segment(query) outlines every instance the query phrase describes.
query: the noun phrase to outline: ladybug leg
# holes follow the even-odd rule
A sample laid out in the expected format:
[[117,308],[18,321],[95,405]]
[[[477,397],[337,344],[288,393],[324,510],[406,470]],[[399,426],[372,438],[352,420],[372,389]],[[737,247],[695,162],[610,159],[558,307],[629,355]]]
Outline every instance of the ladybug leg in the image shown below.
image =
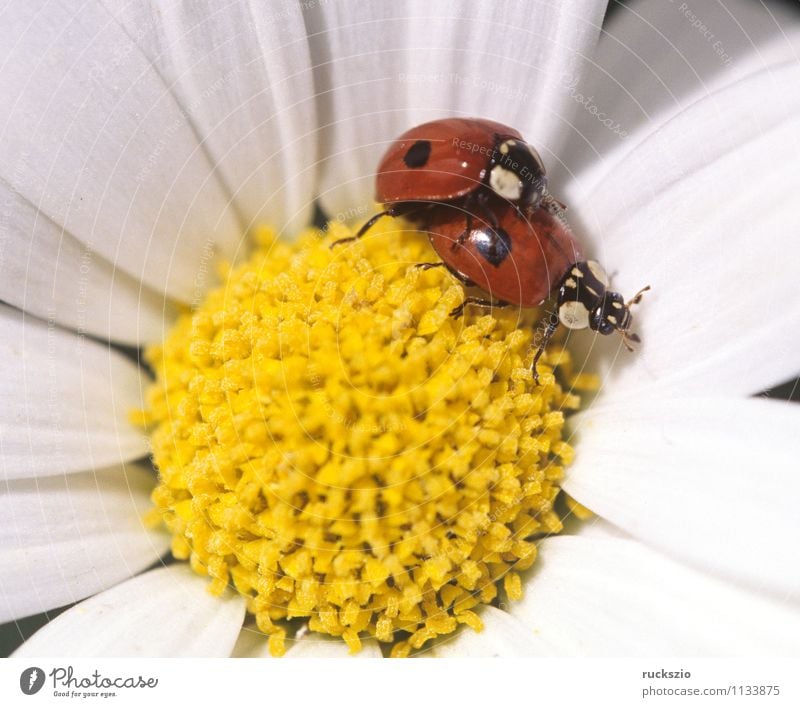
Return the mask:
[[462,245],[469,236],[472,230],[472,221],[473,217],[471,211],[466,211],[466,223],[465,228],[456,240],[453,242],[452,247],[453,251],[457,247]]
[[496,215],[493,209],[489,207],[487,203],[488,199],[486,193],[481,192],[478,196],[478,204],[482,211],[484,216],[491,227],[496,232],[499,230],[500,226]]
[[454,250],[463,244],[469,236],[473,227],[473,208],[475,200],[474,193],[470,193],[463,202],[463,211],[466,223],[464,229],[455,241],[454,240],[451,246],[451,250]]
[[548,210],[551,213],[557,216],[563,215],[567,208],[565,204],[548,193],[547,192],[541,201],[541,206]]
[[444,262],[439,261],[439,262],[416,263],[413,267],[423,270],[428,270],[433,268],[446,266]]
[[448,269],[449,273],[467,287],[476,285],[476,284],[465,275],[454,268],[447,263],[443,261],[443,265]]
[[460,318],[463,315],[464,309],[467,305],[473,304],[479,306],[486,307],[503,308],[511,305],[507,302],[501,301],[494,301],[487,299],[470,296],[465,298],[463,302],[452,310],[451,309],[450,316],[456,319]]
[[559,318],[555,313],[551,313],[548,319],[544,335],[533,360],[532,367],[534,381],[538,386],[539,382],[539,377],[537,369],[537,364],[546,347],[557,328],[559,324]]
[[331,249],[341,244],[358,240],[380,219],[386,216],[394,217],[398,215],[396,208],[389,208],[372,216],[359,230],[354,236],[335,240],[330,246]]

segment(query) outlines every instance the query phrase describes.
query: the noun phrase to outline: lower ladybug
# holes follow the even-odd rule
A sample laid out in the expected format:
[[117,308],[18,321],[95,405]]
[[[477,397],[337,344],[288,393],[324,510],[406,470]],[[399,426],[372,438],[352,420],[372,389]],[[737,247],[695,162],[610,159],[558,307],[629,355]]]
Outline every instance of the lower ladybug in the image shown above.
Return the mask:
[[489,294],[494,300],[469,296],[450,315],[460,317],[466,305],[535,307],[540,305],[555,291],[557,314],[550,317],[532,365],[534,377],[538,383],[537,363],[559,323],[571,329],[589,328],[604,335],[619,332],[627,349],[640,338],[629,331],[632,320],[630,309],[650,287],[644,287],[627,303],[619,293],[609,290],[609,278],[597,262],[584,259],[581,249],[564,217],[564,206],[547,193],[544,167],[536,151],[525,144],[518,132],[501,124],[478,119],[447,119],[424,124],[405,133],[389,147],[378,168],[376,196],[387,208],[369,219],[353,237],[337,240],[332,246],[361,238],[378,219],[385,216],[405,216],[427,231],[441,262],[418,264],[423,269],[444,266],[467,286],[476,286]]
[[434,249],[441,258],[441,262],[419,264],[422,269],[443,266],[467,286],[475,286],[489,293],[495,300],[469,296],[450,314],[460,317],[466,304],[500,307],[512,305],[531,307],[539,306],[555,291],[557,315],[550,318],[533,363],[534,375],[538,383],[536,364],[559,323],[571,329],[589,328],[604,335],[619,332],[627,349],[632,350],[629,342],[639,342],[638,335],[629,332],[632,319],[630,306],[639,302],[646,287],[626,303],[619,293],[609,290],[609,279],[599,262],[584,259],[580,246],[561,213],[543,207],[521,213],[514,205],[495,198],[489,200],[490,209],[485,217],[476,217],[454,203],[433,209],[426,216],[424,224]]

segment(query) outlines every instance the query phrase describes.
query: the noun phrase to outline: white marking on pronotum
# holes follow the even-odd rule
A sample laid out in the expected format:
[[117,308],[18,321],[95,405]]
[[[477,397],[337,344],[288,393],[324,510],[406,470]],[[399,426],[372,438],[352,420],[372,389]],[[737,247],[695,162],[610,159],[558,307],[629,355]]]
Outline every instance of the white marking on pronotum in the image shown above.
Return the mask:
[[605,271],[599,263],[591,260],[587,262],[588,268],[598,281],[602,283],[604,287],[608,287],[610,283],[609,279]]
[[589,311],[582,303],[573,301],[563,302],[559,308],[559,318],[562,324],[570,329],[583,329],[589,327]]
[[511,200],[515,200],[520,198],[522,190],[522,186],[520,180],[514,173],[499,166],[495,166],[491,171],[490,176],[490,185],[497,194],[502,197]]
[[512,140],[507,140],[501,144],[499,148],[500,152],[504,155],[508,154],[510,147],[516,145],[516,141]]

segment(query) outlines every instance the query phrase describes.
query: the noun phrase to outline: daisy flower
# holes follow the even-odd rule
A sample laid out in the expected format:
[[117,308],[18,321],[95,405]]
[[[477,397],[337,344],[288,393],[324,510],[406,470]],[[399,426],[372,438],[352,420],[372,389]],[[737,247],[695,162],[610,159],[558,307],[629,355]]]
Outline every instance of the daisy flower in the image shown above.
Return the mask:
[[[21,645],[15,656],[169,656],[342,655],[381,656],[378,639],[391,639],[400,614],[413,629],[394,654],[422,647],[432,655],[780,655],[794,650],[800,625],[800,566],[790,558],[798,536],[797,407],[753,396],[799,374],[800,310],[793,265],[800,254],[797,227],[800,19],[795,7],[738,0],[713,5],[642,0],[607,8],[603,0],[403,3],[338,2],[186,4],[157,1],[109,6],[89,0],[78,9],[47,2],[11,2],[0,13],[7,40],[0,51],[0,91],[6,111],[0,134],[0,300],[2,391],[0,446],[0,620],[8,622],[71,605]],[[599,392],[564,424],[559,410],[575,406],[575,395],[549,375],[536,399],[541,418],[508,450],[488,424],[481,442],[514,461],[493,468],[527,515],[509,511],[492,479],[492,517],[463,527],[483,554],[441,564],[436,547],[405,572],[447,608],[441,616],[403,595],[396,610],[362,620],[364,586],[391,594],[393,570],[355,550],[330,560],[363,568],[357,587],[343,587],[339,613],[313,612],[319,588],[303,582],[323,556],[281,555],[282,575],[273,582],[257,570],[273,547],[233,568],[221,560],[241,538],[258,542],[248,511],[208,480],[249,474],[236,443],[262,444],[263,425],[238,429],[254,400],[271,414],[266,434],[285,437],[289,465],[310,465],[271,529],[276,538],[308,502],[308,472],[323,474],[297,428],[326,439],[333,423],[345,427],[349,455],[361,443],[420,463],[420,448],[394,449],[402,433],[355,420],[314,419],[311,402],[262,398],[258,375],[230,364],[224,384],[194,392],[214,428],[178,429],[189,404],[171,395],[192,389],[185,372],[216,357],[229,363],[254,352],[232,305],[293,306],[297,273],[330,272],[384,317],[349,308],[341,323],[365,334],[342,339],[348,370],[398,377],[389,362],[398,341],[429,367],[440,366],[458,386],[455,433],[473,434],[469,402],[500,424],[535,417],[521,398],[480,398],[495,383],[533,387],[519,371],[525,354],[516,316],[473,312],[445,349],[435,343],[457,286],[443,274],[382,270],[380,238],[392,239],[391,257],[417,259],[425,242],[389,226],[343,254],[291,240],[311,222],[316,201],[340,233],[371,214],[374,165],[390,140],[415,123],[450,116],[484,116],[515,127],[538,149],[586,251],[613,269],[615,288],[626,293],[653,286],[636,317],[643,344],[633,356],[620,352],[620,342],[579,335],[547,353],[546,367],[576,385],[599,375]],[[466,466],[464,483],[419,490],[441,515],[464,517],[463,503],[481,467]],[[185,479],[185,440],[225,445],[224,465]],[[307,319],[300,333],[324,370],[336,335]],[[515,469],[531,439],[570,466],[553,471],[553,458],[523,479]],[[584,523],[568,523],[564,533],[525,543],[526,527],[539,538],[561,527],[551,502],[561,486]],[[160,382],[146,400],[147,377],[124,351],[161,343],[148,351]],[[477,367],[458,367],[459,346],[498,358],[485,381]],[[272,345],[297,351],[291,330],[271,340],[262,320],[252,323],[262,353]],[[399,545],[388,511],[355,524]],[[147,461],[152,443],[128,416],[144,408],[162,478],[158,486]],[[206,297],[220,261],[237,262],[226,285]],[[385,357],[372,360],[371,327],[388,327]],[[352,524],[356,497],[376,490],[355,483],[341,498]],[[173,536],[146,524],[152,496]],[[260,234],[261,260],[246,259],[247,233]],[[412,534],[414,542],[451,541],[432,527]],[[217,534],[198,542],[198,507]],[[371,465],[376,485],[390,483],[386,466]],[[319,294],[322,324],[335,291]],[[422,451],[439,451],[445,432],[427,441]],[[285,625],[299,626],[293,640],[284,642]],[[296,375],[282,358],[274,373]]]

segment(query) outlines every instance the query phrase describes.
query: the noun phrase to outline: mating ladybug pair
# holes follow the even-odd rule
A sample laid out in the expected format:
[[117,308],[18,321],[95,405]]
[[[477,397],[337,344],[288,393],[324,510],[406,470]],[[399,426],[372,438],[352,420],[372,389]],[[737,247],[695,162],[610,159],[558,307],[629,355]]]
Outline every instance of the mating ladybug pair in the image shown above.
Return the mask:
[[392,143],[378,166],[375,197],[386,209],[370,218],[354,237],[337,240],[332,246],[361,238],[377,220],[385,216],[405,216],[427,231],[441,262],[418,264],[423,269],[443,266],[466,285],[474,285],[488,293],[493,299],[469,296],[450,315],[460,317],[466,305],[539,307],[555,290],[558,316],[549,317],[547,328],[533,362],[534,379],[538,382],[537,362],[559,323],[571,329],[589,328],[604,335],[619,331],[627,349],[640,338],[629,331],[632,319],[630,306],[639,302],[647,286],[626,303],[621,295],[608,289],[609,279],[597,261],[584,260],[581,250],[564,217],[565,207],[548,193],[545,169],[539,154],[513,129],[489,120],[452,118],[426,123],[409,130]]

